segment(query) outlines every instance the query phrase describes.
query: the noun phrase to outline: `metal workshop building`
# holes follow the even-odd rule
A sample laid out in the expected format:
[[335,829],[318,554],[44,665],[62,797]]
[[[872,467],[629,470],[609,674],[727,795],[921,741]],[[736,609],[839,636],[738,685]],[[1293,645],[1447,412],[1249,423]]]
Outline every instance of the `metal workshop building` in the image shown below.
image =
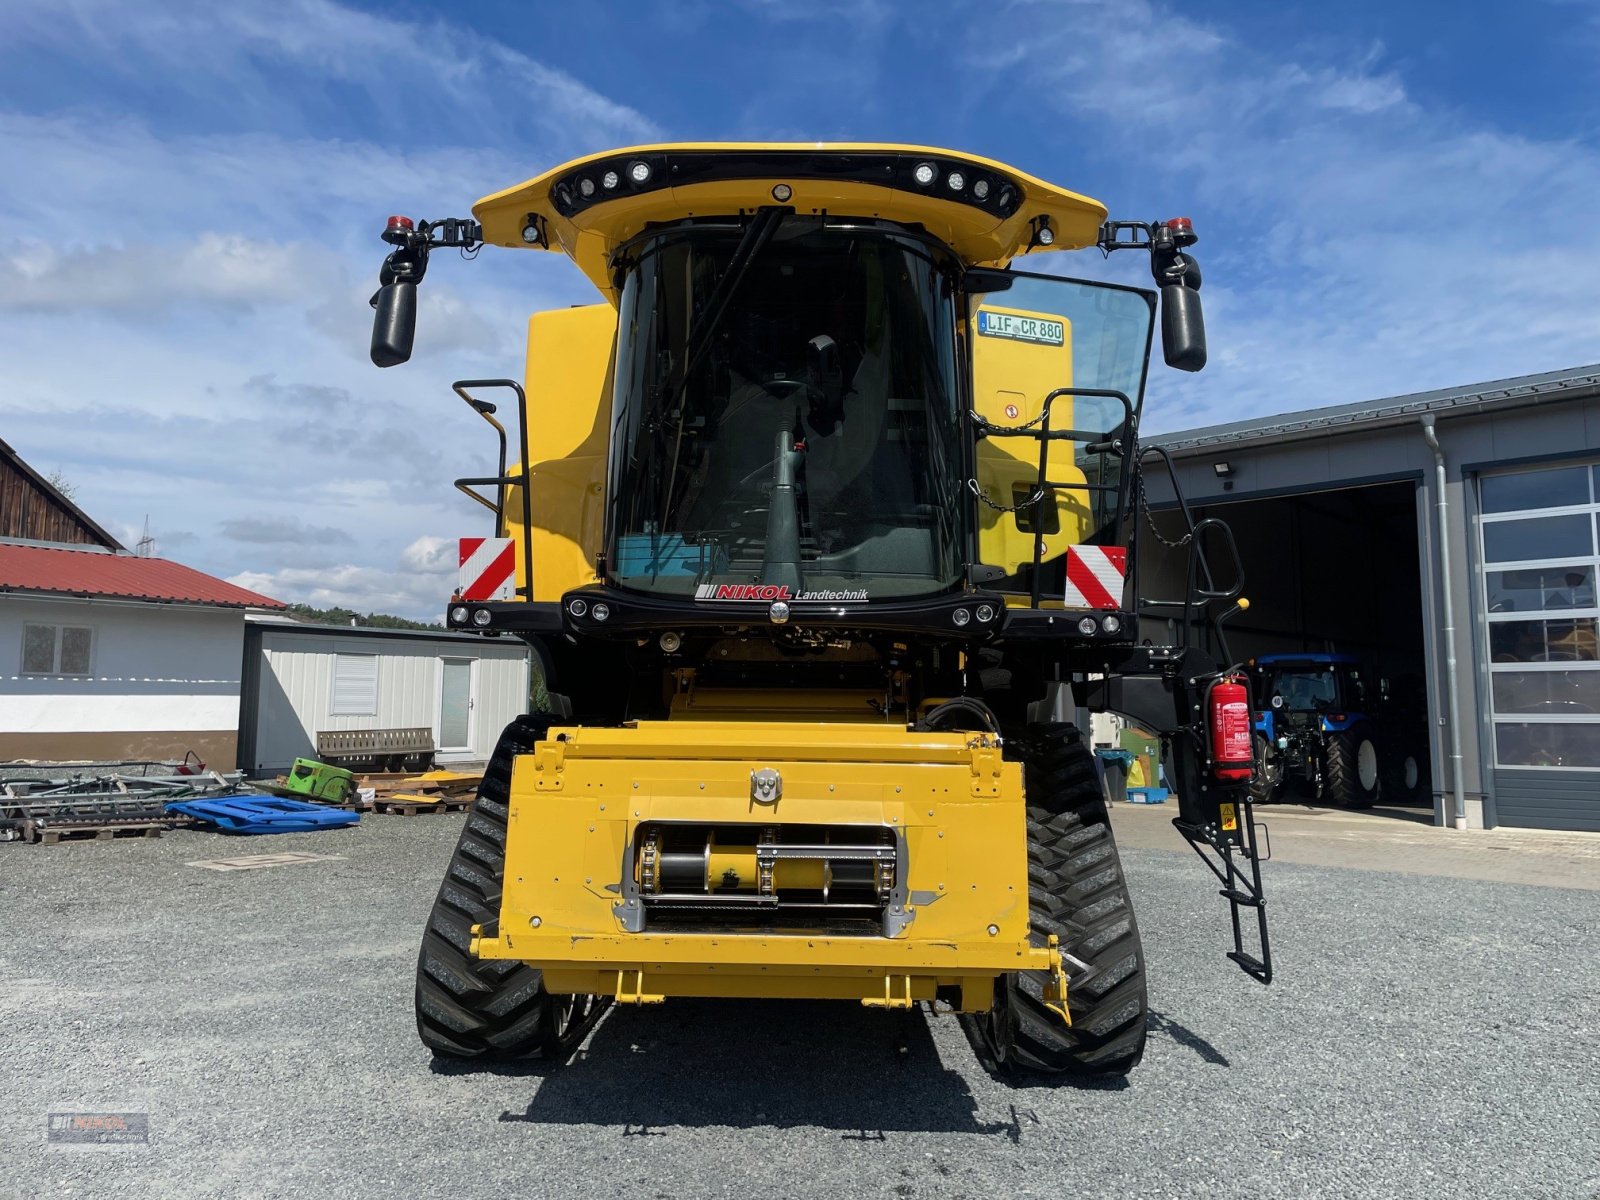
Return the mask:
[[239,733],[239,766],[251,775],[267,776],[288,771],[296,757],[314,758],[317,734],[324,731],[411,728],[430,728],[439,766],[486,762],[505,725],[529,708],[531,677],[529,648],[518,640],[437,631],[318,625],[253,618],[246,623]]
[[[1337,650],[1377,663],[1386,677],[1414,677],[1428,705],[1432,800],[1436,824],[1465,828],[1509,826],[1600,831],[1600,528],[1600,365],[1147,437],[1170,451],[1194,515],[1225,518],[1237,537],[1250,607],[1228,625],[1235,655]],[[1141,591],[1147,596],[1175,595],[1183,559],[1140,537]],[[1145,473],[1155,521],[1176,532],[1167,473],[1151,458]]]

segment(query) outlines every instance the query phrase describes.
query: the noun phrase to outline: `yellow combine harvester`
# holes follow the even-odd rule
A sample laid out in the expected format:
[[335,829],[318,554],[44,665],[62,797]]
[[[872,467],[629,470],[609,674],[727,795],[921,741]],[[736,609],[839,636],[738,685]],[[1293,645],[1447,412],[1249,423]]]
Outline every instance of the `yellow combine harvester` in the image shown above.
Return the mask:
[[[457,483],[495,513],[496,537],[463,544],[472,568],[448,606],[451,627],[520,636],[535,649],[550,691],[549,708],[513,722],[497,747],[425,932],[416,988],[421,1040],[447,1057],[565,1055],[608,1002],[644,1004],[682,996],[831,998],[893,1010],[936,1001],[971,1015],[1006,1069],[1124,1073],[1145,1043],[1146,989],[1141,945],[1094,761],[1073,722],[1079,708],[1122,711],[1165,738],[1182,833],[1217,873],[1233,909],[1234,959],[1259,979],[1271,976],[1249,799],[1250,715],[1220,627],[1240,589],[1204,551],[1232,545],[1220,523],[1186,521],[1189,594],[1167,602],[1139,600],[1135,547],[1143,510],[1137,421],[1159,292],[1166,362],[1197,371],[1206,359],[1190,222],[1108,222],[1101,204],[980,156],[892,144],[644,146],[583,158],[479,201],[470,220],[390,220],[371,353],[381,367],[411,354],[419,284],[433,248],[489,245],[565,252],[595,285],[603,301],[530,318],[526,380],[463,381],[455,388],[500,434],[499,473]],[[1019,256],[1084,247],[1148,252],[1158,292],[1011,270]],[[482,393],[493,387],[516,397],[521,462],[508,465],[507,431]],[[1260,949],[1245,952],[1240,909],[1256,911]]]

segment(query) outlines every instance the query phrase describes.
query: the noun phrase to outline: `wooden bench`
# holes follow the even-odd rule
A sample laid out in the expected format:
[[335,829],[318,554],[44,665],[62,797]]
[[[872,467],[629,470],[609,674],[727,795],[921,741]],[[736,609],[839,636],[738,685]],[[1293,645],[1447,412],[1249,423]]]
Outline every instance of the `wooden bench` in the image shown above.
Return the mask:
[[422,771],[432,767],[437,748],[430,727],[319,731],[316,736],[316,756],[323,762],[371,764],[374,769],[393,771],[407,770]]

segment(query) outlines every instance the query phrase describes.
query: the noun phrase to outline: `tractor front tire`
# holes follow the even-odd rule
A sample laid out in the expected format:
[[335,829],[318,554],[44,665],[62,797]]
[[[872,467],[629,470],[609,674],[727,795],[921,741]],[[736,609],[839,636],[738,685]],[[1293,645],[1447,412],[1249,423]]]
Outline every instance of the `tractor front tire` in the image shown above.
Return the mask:
[[1332,734],[1328,738],[1326,753],[1326,793],[1335,805],[1349,809],[1363,809],[1371,807],[1380,796],[1380,761],[1377,744],[1368,728],[1358,726],[1353,729]]
[[609,1002],[596,996],[553,996],[544,989],[541,972],[513,960],[480,960],[470,953],[471,926],[478,925],[491,934],[498,922],[503,880],[510,782],[515,757],[530,753],[549,727],[549,717],[522,716],[506,727],[492,756],[425,927],[417,968],[415,1004],[417,1029],[422,1042],[438,1057],[453,1059],[509,1059],[543,1057],[561,1061],[570,1055]]
[[996,980],[996,1002],[988,1021],[988,1039],[1001,1070],[1019,1075],[1121,1076],[1138,1064],[1145,1046],[1148,1006],[1140,936],[1092,756],[1071,724],[1035,725],[1021,738],[1026,790],[1031,941],[1041,947],[1053,933],[1067,959],[1069,1027],[1044,1005],[1044,973],[1016,972]]

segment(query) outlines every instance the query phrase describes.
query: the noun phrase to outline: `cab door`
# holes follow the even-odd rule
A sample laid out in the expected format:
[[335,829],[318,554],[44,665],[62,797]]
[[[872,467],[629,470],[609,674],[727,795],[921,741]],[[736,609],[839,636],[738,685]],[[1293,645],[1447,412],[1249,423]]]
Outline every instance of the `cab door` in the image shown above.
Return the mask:
[[[1028,591],[1036,544],[1045,578],[1061,576],[1068,547],[1116,540],[1119,491],[1107,492],[1088,485],[1121,485],[1121,463],[1114,455],[1086,449],[1120,435],[1130,411],[1117,399],[1060,395],[1049,406],[1050,430],[1080,430],[1094,437],[1044,442],[1034,436],[1004,436],[1002,430],[1041,430],[1047,397],[1062,387],[1123,392],[1136,413],[1142,390],[1154,308],[1154,294],[1137,289],[1013,272],[1008,289],[969,296],[967,329],[973,410],[992,430],[976,442],[978,562],[1003,572],[1002,590]],[[1058,485],[1034,504],[1043,450],[1045,478]]]

